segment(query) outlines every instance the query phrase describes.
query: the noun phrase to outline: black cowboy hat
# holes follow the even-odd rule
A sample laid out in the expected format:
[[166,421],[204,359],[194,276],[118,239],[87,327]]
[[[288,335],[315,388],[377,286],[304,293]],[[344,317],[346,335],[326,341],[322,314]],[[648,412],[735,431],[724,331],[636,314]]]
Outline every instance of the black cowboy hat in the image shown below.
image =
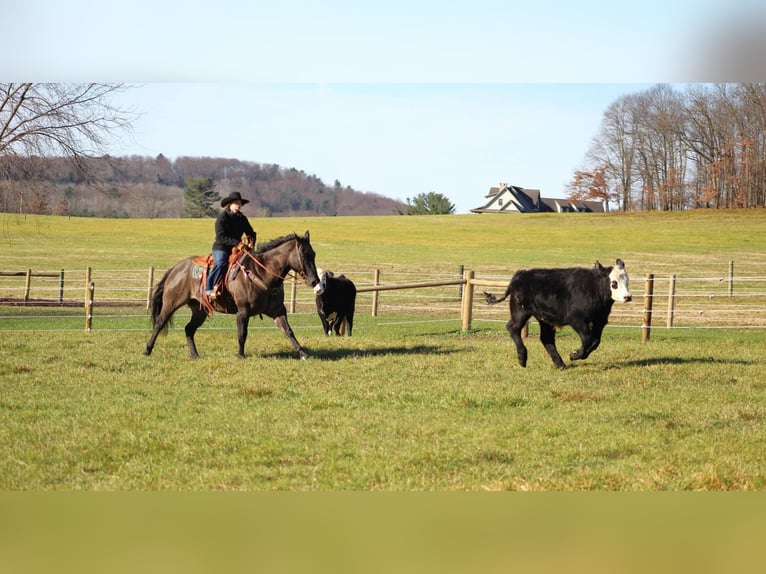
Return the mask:
[[224,208],[230,203],[234,201],[238,201],[243,205],[249,203],[249,200],[242,198],[240,193],[235,191],[231,193],[226,197],[221,200],[221,207]]

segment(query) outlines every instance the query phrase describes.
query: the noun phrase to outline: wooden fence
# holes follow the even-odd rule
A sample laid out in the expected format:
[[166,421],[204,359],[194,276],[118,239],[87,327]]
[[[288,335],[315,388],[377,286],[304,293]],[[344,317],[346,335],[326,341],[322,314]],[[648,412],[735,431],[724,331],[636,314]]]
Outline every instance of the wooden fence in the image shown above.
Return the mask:
[[[643,308],[635,304],[641,301],[635,279],[633,283],[634,304],[615,304],[609,324],[641,327],[643,341],[649,341],[653,321],[665,310],[665,328],[715,328],[766,328],[766,277],[734,277],[731,263],[728,276],[700,278],[679,278],[675,274],[665,280],[648,273],[644,281]],[[417,316],[460,317],[462,330],[469,331],[476,321],[508,321],[508,309],[506,305],[490,307],[483,303],[483,295],[476,289],[504,290],[510,279],[490,276],[477,277],[473,270],[464,271],[462,267],[454,274],[432,275],[429,281],[407,281],[408,276],[422,278],[423,274],[386,271],[395,282],[381,283],[381,269],[345,273],[357,284],[357,313],[363,312],[367,306],[372,316],[378,316],[383,308],[387,313]],[[144,271],[96,271],[88,268],[78,277],[77,271],[42,272],[24,271],[0,272],[0,305],[15,306],[72,306],[85,308],[85,327],[88,332],[93,328],[94,309],[124,307],[148,309],[155,280],[155,268]],[[290,313],[314,311],[314,295],[308,290],[299,288],[294,279],[286,285],[287,305]]]
[[57,278],[59,287],[57,303],[62,304],[64,303],[65,269],[61,269],[59,273],[49,272],[33,272],[30,268],[25,271],[9,272],[0,271],[0,277],[24,277],[25,279],[23,290],[23,294],[21,298],[24,304],[29,304],[33,277],[44,278]]

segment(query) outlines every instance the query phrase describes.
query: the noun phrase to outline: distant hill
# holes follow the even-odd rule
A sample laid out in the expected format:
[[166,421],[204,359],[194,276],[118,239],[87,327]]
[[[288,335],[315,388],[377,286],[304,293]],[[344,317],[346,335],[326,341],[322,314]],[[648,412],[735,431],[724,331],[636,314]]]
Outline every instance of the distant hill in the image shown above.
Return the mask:
[[138,156],[108,158],[109,162],[91,160],[87,171],[98,176],[89,179],[65,158],[39,158],[18,163],[5,169],[0,184],[0,211],[85,216],[132,218],[175,218],[183,216],[183,189],[187,178],[211,178],[215,183],[218,194],[222,197],[236,190],[251,202],[242,210],[248,215],[261,217],[356,215],[391,215],[405,212],[408,204],[375,193],[358,191],[337,181],[329,186],[316,176],[294,168],[222,158],[198,157],[179,157],[173,162],[161,154],[154,158]]

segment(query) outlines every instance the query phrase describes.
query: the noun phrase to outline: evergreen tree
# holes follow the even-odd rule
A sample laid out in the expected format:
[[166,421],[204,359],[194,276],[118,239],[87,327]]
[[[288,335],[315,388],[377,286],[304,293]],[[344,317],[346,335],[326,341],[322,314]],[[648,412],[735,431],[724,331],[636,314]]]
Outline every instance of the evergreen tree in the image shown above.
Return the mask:
[[189,178],[186,182],[184,189],[184,217],[192,218],[215,217],[216,211],[212,206],[221,199],[219,195],[215,190],[215,186],[211,177],[205,178]]
[[455,212],[455,206],[451,203],[447,197],[442,194],[434,192],[430,192],[426,194],[424,193],[419,194],[413,198],[407,198],[407,204],[406,215],[420,215],[443,214],[451,214]]

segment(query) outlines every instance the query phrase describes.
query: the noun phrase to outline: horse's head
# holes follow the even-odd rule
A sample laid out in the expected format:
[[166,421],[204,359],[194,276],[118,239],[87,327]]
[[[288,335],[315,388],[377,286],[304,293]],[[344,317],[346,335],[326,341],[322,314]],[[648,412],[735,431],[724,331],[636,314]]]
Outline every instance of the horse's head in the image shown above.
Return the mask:
[[302,237],[296,235],[298,246],[298,258],[296,271],[300,272],[307,284],[314,289],[315,294],[320,295],[323,293],[324,289],[319,277],[315,262],[315,253],[310,243],[309,231],[307,230]]

